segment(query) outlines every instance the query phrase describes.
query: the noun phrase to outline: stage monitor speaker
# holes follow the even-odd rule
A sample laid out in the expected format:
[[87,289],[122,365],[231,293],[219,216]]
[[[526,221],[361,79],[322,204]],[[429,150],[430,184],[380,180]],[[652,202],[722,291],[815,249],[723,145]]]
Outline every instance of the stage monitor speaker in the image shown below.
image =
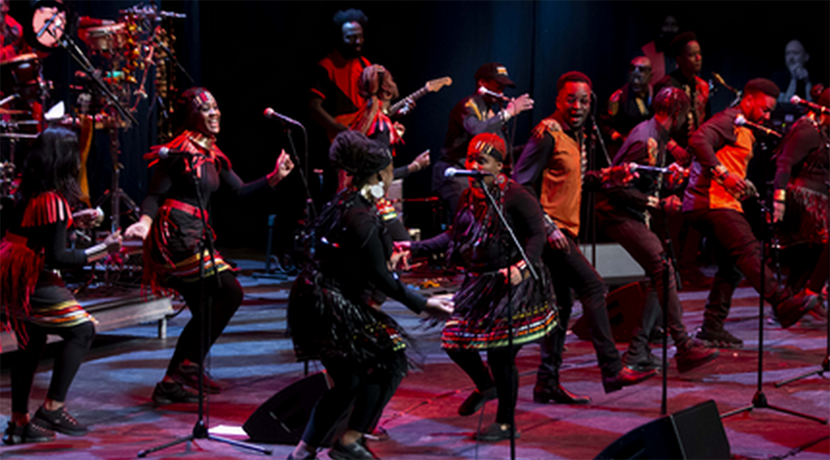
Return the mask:
[[243,429],[248,435],[251,441],[258,442],[293,445],[298,443],[315,404],[330,386],[329,380],[324,372],[318,372],[300,380],[279,391],[255,411],[243,425]]
[[628,432],[603,450],[594,460],[617,459],[730,459],[730,447],[715,402],[710,400],[645,424]]
[[[646,300],[657,302],[657,298],[653,296],[647,300],[648,281],[632,282],[609,293],[606,298],[609,320],[614,340],[619,343],[629,343],[640,321]],[[574,323],[572,330],[575,335],[582,340],[590,340],[589,325],[585,313]]]

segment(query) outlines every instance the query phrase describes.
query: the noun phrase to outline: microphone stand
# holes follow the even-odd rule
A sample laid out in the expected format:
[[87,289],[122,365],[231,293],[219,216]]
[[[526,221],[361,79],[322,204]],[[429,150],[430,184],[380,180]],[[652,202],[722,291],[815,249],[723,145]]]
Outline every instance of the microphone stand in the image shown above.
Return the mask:
[[[760,284],[759,308],[758,355],[757,382],[757,388],[750,404],[746,406],[724,413],[719,417],[722,419],[744,412],[749,412],[756,408],[764,408],[815,421],[826,425],[829,420],[781,407],[769,404],[762,388],[763,382],[763,354],[764,322],[765,318],[764,311],[764,306],[765,300],[763,294],[765,290],[765,282],[766,276],[762,274]],[[757,199],[761,212],[768,224],[771,220],[771,207],[767,201],[759,197]],[[765,228],[763,240],[761,243],[761,263],[765,265],[766,253],[766,244],[768,243],[769,229]],[[772,187],[767,189],[768,200],[772,199]],[[766,266],[762,265],[762,271]]]
[[[496,212],[499,218],[501,224],[501,228],[507,229],[513,244],[519,252],[535,282],[539,280],[539,276],[527,256],[523,248],[506,218],[501,208],[499,207],[484,181],[484,176],[476,176],[479,186],[483,191],[490,205]],[[510,268],[508,265],[507,270],[507,279],[508,299],[507,303],[508,343],[508,351],[510,358],[510,363],[511,369],[515,364],[515,357],[513,354],[513,327],[512,288],[510,280]],[[511,460],[515,460],[515,406],[510,410],[510,456]],[[512,376],[508,381],[508,394],[513,395],[513,385]]]
[[242,442],[220,437],[210,434],[205,422],[205,415],[207,408],[204,392],[204,357],[206,353],[206,341],[208,332],[210,328],[209,313],[211,311],[212,297],[207,295],[205,265],[203,259],[205,250],[207,250],[213,272],[212,279],[216,284],[217,288],[221,288],[221,281],[216,271],[215,256],[215,250],[211,231],[208,225],[200,185],[200,180],[194,159],[194,155],[185,155],[183,158],[190,170],[191,176],[196,194],[200,214],[201,238],[199,245],[199,261],[200,313],[202,318],[200,332],[200,354],[203,358],[198,363],[198,417],[191,434],[168,443],[138,452],[137,457],[142,458],[154,452],[183,443],[201,439],[219,442],[269,455],[273,454],[273,450]]
[[[305,208],[306,219],[313,220],[316,216],[316,209],[312,199],[307,179],[308,161],[308,138],[306,129],[303,125],[299,125],[303,132],[305,145],[305,162],[301,164],[292,135],[291,124],[282,121],[284,133],[286,133],[290,147],[290,155],[292,160],[297,166],[297,171],[301,178],[306,197]],[[265,273],[261,274],[255,274],[254,278],[282,279],[281,280],[287,279],[287,273],[280,263],[278,259],[275,259],[277,266],[272,273],[271,264],[272,259],[271,252],[271,233],[273,230],[272,220],[269,218],[269,235],[266,259]]]
[[[819,368],[785,380],[775,383],[773,387],[779,388],[787,384],[815,375],[824,376],[824,373],[830,372],[830,319],[826,319],[825,321],[827,329],[826,334],[826,354]],[[830,192],[830,176],[825,184]],[[828,219],[827,225],[830,229],[830,213],[827,213]],[[823,250],[827,252],[827,241]]]

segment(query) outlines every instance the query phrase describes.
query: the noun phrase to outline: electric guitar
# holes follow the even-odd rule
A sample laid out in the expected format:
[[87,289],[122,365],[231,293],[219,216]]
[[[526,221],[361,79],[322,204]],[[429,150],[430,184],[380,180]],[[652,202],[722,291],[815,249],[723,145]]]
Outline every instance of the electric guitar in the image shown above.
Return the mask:
[[437,92],[445,86],[449,86],[453,83],[451,77],[444,77],[428,81],[422,88],[397,102],[383,112],[391,117],[401,116],[407,113],[408,111],[399,114],[400,111],[406,106],[408,102],[413,102],[430,92]]

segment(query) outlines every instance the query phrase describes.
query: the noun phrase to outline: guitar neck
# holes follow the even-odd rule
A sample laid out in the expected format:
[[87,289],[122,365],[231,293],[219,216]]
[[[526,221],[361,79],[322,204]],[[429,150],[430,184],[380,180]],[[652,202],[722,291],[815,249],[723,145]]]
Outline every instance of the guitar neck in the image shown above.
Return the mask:
[[428,91],[427,85],[406,97],[400,100],[394,104],[390,107],[388,113],[390,116],[395,114],[406,104],[407,100],[414,101],[424,96]]

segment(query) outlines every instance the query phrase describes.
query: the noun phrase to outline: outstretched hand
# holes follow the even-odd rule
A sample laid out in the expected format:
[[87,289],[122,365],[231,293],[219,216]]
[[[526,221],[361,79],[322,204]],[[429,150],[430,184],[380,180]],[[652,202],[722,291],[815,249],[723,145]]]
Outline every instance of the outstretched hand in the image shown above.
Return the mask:
[[444,321],[449,319],[454,310],[454,305],[451,299],[433,297],[428,299],[424,311],[426,313],[433,319],[440,321]]
[[283,150],[282,150],[276,161],[275,168],[267,177],[268,182],[270,187],[274,187],[292,171],[294,167],[294,164],[289,154]]

